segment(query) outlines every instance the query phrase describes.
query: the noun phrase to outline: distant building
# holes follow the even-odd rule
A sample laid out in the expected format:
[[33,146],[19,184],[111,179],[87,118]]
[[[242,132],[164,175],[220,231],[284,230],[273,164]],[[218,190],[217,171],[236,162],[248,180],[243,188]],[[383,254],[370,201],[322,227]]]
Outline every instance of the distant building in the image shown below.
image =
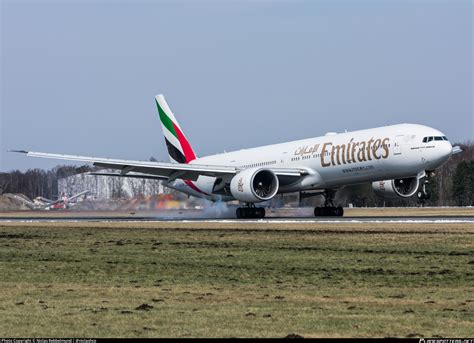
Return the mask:
[[[58,190],[59,194],[76,194],[86,190],[90,191],[89,197],[99,200],[123,198],[130,198],[142,195],[145,196],[172,193],[171,190],[163,186],[159,180],[154,180],[134,178],[125,178],[110,176],[99,176],[83,174],[76,175],[64,178],[58,180]],[[114,172],[112,171],[103,171],[106,172]]]

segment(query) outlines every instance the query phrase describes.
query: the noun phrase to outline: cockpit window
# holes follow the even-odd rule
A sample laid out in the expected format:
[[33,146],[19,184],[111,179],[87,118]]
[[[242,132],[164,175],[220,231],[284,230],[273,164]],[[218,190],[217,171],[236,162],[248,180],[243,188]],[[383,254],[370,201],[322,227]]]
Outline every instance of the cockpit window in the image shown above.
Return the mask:
[[427,143],[433,141],[448,141],[447,137],[445,136],[427,136],[429,137],[424,137],[422,141],[423,143]]

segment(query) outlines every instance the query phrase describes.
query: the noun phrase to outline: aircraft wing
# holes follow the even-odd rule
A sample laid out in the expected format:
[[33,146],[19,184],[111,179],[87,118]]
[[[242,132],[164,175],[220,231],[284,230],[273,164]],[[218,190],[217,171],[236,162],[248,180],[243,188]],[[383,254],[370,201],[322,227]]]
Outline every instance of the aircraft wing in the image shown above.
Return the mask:
[[200,175],[215,176],[226,174],[235,174],[237,170],[233,167],[209,166],[205,165],[185,164],[154,162],[114,159],[69,155],[47,153],[26,151],[15,151],[13,152],[23,153],[28,156],[35,157],[53,159],[73,161],[91,163],[95,166],[110,169],[120,170],[120,175],[124,176],[130,172],[136,172],[150,175],[154,175],[173,180],[178,178],[196,181]]
[[[238,168],[231,166],[208,165],[171,163],[125,160],[69,155],[35,152],[21,150],[11,151],[13,152],[22,153],[28,156],[34,157],[63,160],[91,163],[95,166],[111,169],[119,170],[121,173],[113,176],[126,176],[131,172],[151,175],[161,179],[166,179],[170,181],[177,179],[182,179],[196,181],[199,176],[210,176],[215,177],[232,176],[236,174],[240,171]],[[308,171],[302,168],[270,168],[279,178],[286,180],[285,184],[289,180],[296,181],[301,177],[308,174]],[[138,177],[132,174],[130,177]]]

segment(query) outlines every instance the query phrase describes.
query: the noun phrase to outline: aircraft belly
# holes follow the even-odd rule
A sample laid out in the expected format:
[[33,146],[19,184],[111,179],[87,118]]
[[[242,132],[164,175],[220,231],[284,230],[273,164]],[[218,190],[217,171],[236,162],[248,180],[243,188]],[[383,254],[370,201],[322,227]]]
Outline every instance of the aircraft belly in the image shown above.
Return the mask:
[[169,183],[164,180],[163,185],[167,187],[186,194],[192,196],[213,201],[229,201],[234,200],[232,197],[220,195],[212,194],[212,187],[214,183],[215,179],[214,177],[200,176],[197,181],[193,182],[186,180],[176,180]]
[[371,162],[353,164],[337,165],[339,166],[328,167],[328,170],[320,172],[325,182],[329,184],[339,183],[344,184],[356,182],[365,182],[373,179],[375,175],[383,173],[384,167],[381,161],[369,161]]

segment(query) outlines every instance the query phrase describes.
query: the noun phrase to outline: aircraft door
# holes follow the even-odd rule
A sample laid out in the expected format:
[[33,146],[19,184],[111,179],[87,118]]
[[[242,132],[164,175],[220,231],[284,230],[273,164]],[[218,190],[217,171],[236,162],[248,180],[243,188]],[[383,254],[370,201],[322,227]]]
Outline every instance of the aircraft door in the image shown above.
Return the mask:
[[402,142],[404,135],[398,135],[400,136],[396,136],[394,141],[393,154],[396,155],[401,155],[402,151]]

